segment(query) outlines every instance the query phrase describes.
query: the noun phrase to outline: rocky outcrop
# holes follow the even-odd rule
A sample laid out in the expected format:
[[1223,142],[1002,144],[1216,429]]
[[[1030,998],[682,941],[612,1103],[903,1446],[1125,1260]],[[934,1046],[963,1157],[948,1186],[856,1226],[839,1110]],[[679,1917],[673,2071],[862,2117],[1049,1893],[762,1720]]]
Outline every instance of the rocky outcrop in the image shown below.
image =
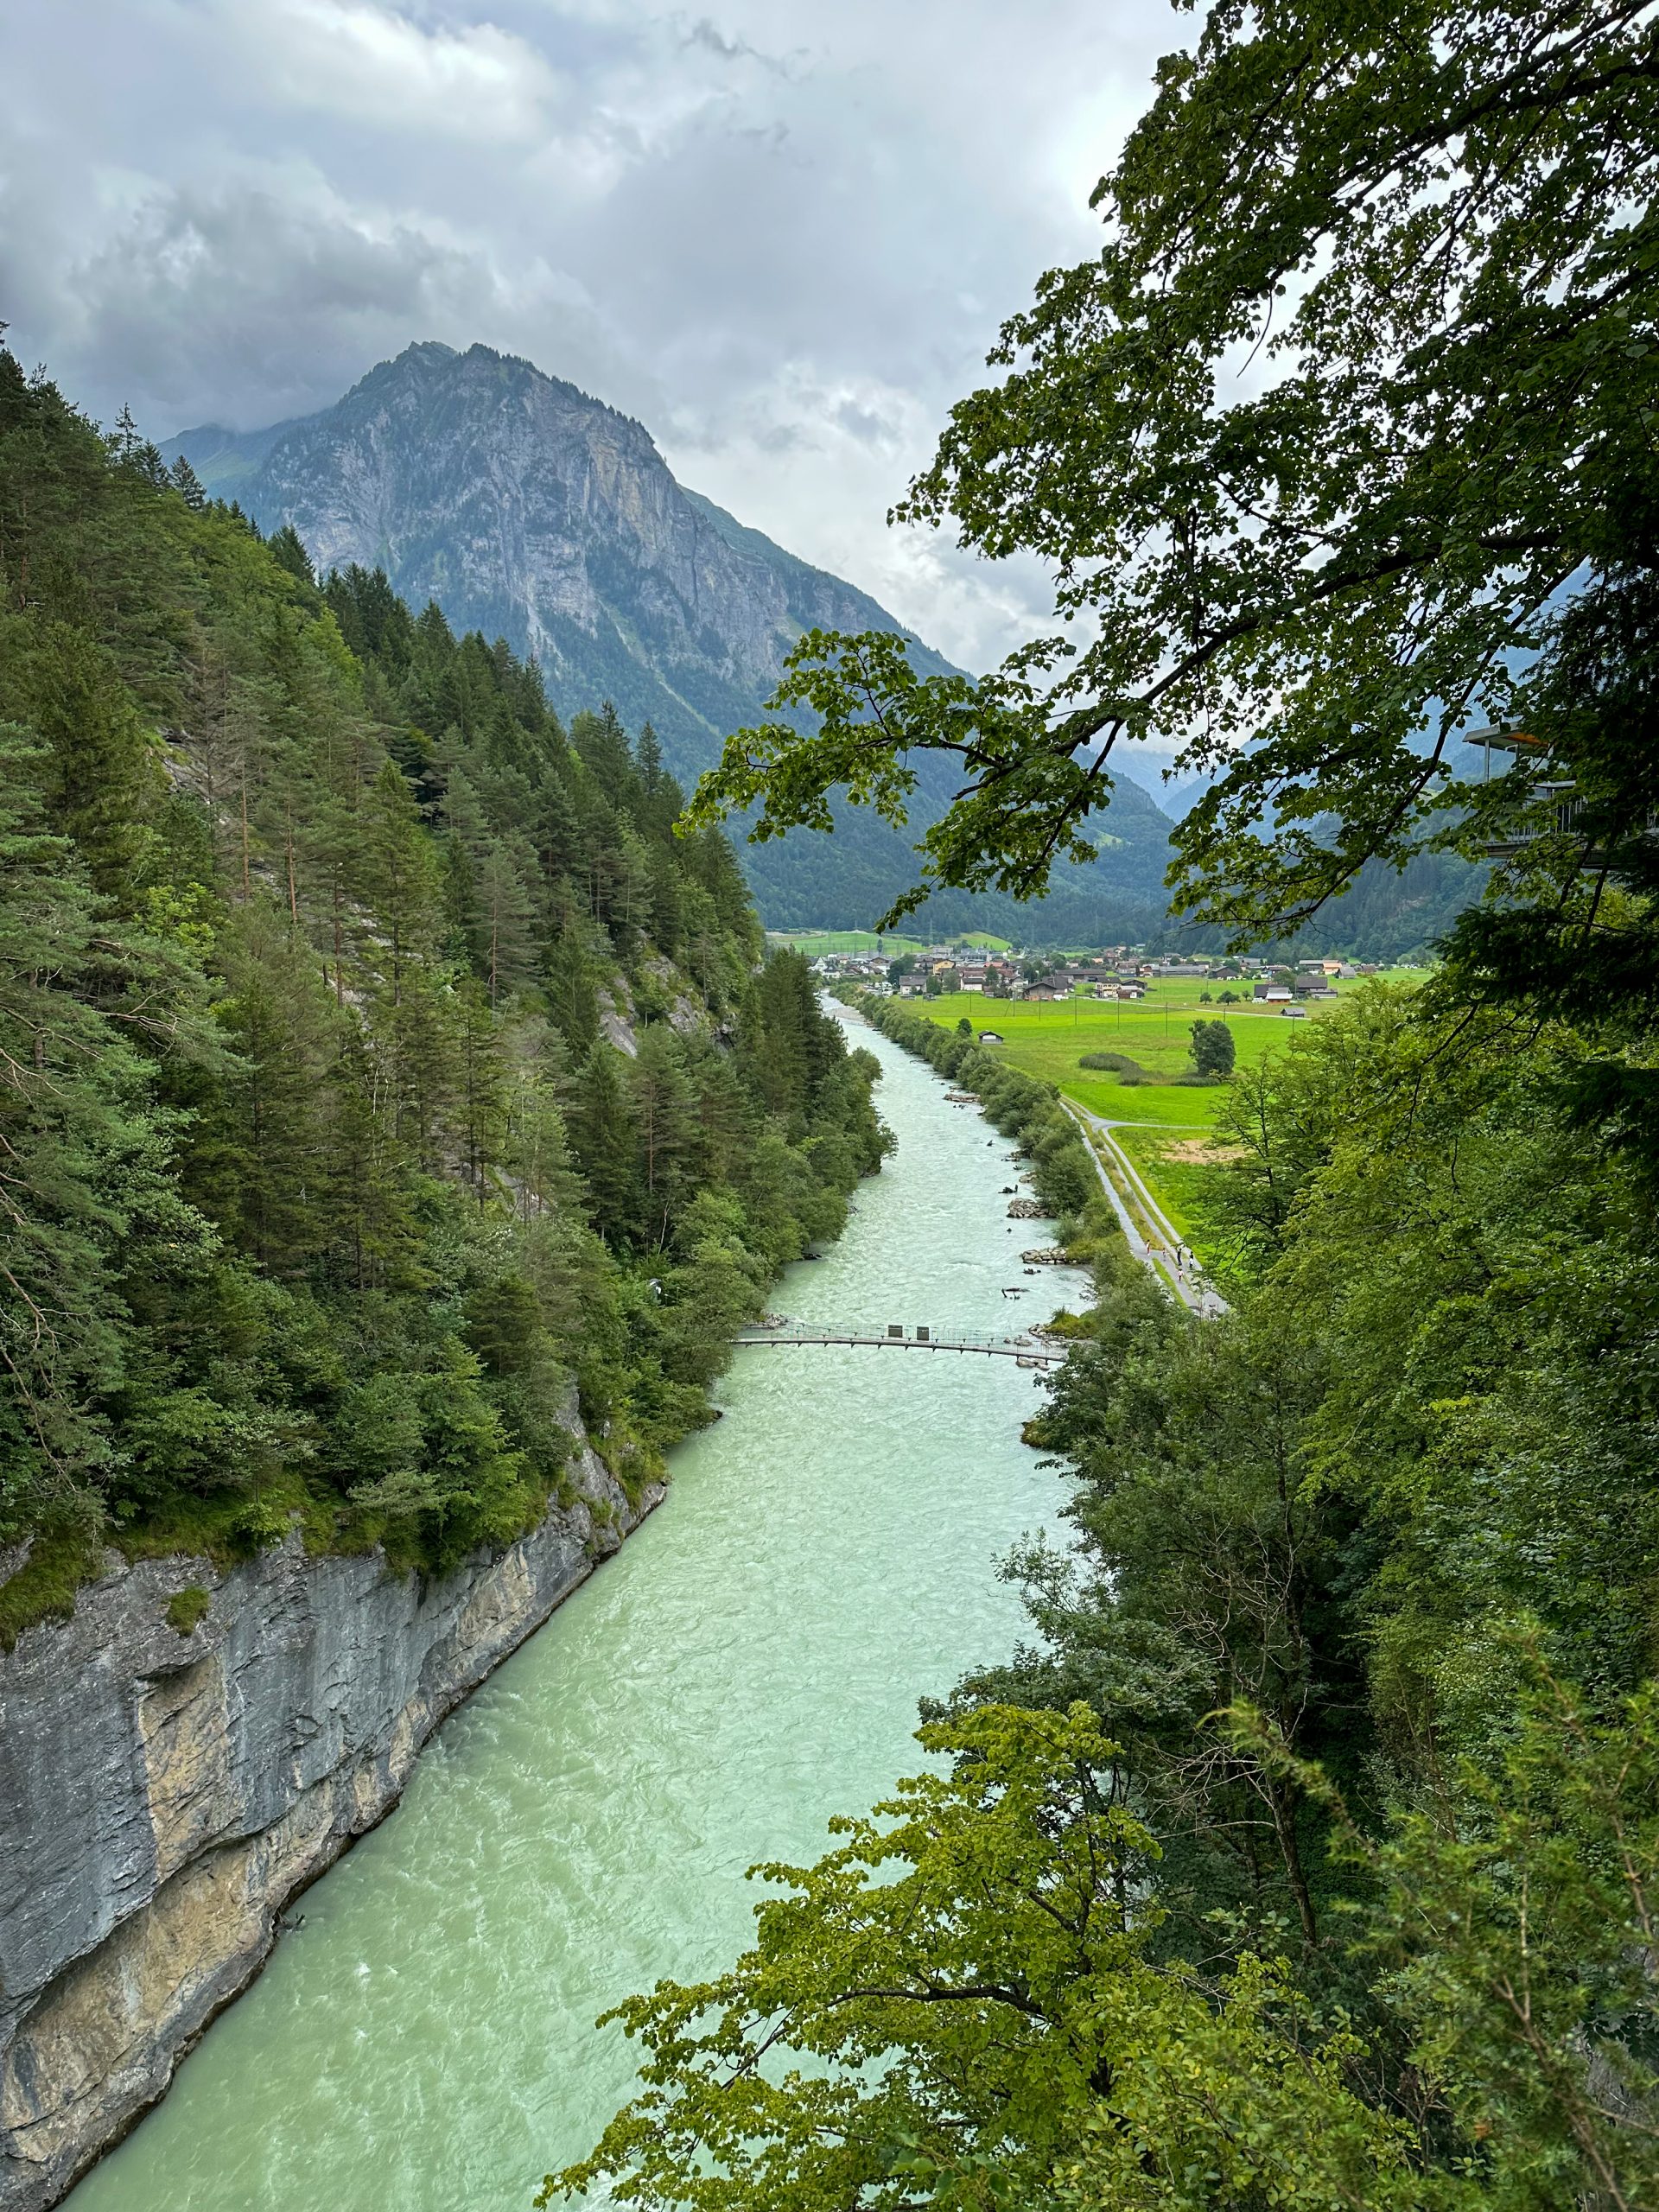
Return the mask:
[[478,344],[463,352],[426,341],[375,367],[332,408],[267,432],[236,436],[213,427],[184,434],[164,450],[188,454],[211,489],[223,485],[267,529],[291,522],[320,568],[379,565],[415,608],[435,599],[456,629],[477,627],[537,658],[565,710],[613,698],[631,726],[649,715],[679,772],[709,765],[728,731],[751,718],[778,682],[785,656],[808,627],[899,628],[887,611],[843,581],[800,561],[678,483],[641,423],[522,359]]
[[[538,659],[553,702],[566,717],[611,699],[631,731],[651,720],[673,772],[687,783],[719,760],[728,734],[756,722],[804,631],[903,631],[896,618],[855,586],[798,558],[677,480],[645,426],[530,362],[479,344],[464,350],[424,341],[377,365],[334,405],[315,415],[245,434],[207,425],[181,433],[162,448],[165,458],[187,457],[209,490],[235,499],[267,530],[291,524],[319,567],[378,566],[415,609],[435,600],[454,630],[476,629]],[[742,849],[743,864],[769,926],[867,927],[918,875],[912,837],[937,818],[960,781],[954,764],[917,753],[909,833],[861,809],[842,809],[835,836],[804,830]],[[1170,823],[1137,784],[1119,784],[1098,861],[1083,869],[1062,862],[1042,912],[1050,942],[1143,939],[1163,918]],[[939,931],[978,927],[1026,937],[1033,912],[1002,895],[938,892],[928,911]],[[912,638],[910,658],[923,676],[948,672],[946,661]]]
[[613,1047],[631,1058],[636,1058],[639,1051],[635,1005],[626,979],[618,973],[598,988],[596,997],[601,1033]]
[[[635,1508],[585,1442],[570,1469],[575,1497],[501,1554],[475,1557],[439,1580],[390,1572],[381,1555],[308,1557],[297,1538],[221,1575],[200,1558],[123,1562],[81,1594],[73,1619],[32,1629],[0,1662],[0,2212],[41,2212],[165,2090],[179,2060],[212,2018],[257,1974],[275,1941],[283,1905],[396,1804],[422,1745],[444,1716],[540,1624],[662,1496],[654,1487]],[[193,1589],[207,1594],[207,1612],[188,1634],[168,1624],[168,1602]],[[200,1599],[172,1608],[187,1621]]]

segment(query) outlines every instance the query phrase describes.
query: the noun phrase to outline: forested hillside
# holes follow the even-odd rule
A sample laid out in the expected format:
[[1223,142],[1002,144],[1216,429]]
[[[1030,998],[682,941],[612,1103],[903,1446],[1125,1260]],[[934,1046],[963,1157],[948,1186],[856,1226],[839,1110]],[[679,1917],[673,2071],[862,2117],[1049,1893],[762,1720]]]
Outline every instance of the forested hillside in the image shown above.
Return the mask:
[[[785,655],[804,632],[832,626],[899,630],[895,618],[855,587],[799,559],[676,480],[645,426],[525,360],[478,344],[462,352],[427,340],[373,367],[334,404],[315,416],[247,434],[206,425],[168,441],[162,458],[187,460],[209,491],[234,498],[269,533],[291,527],[321,565],[385,565],[394,588],[537,659],[554,702],[569,711],[609,697],[634,726],[652,720],[671,770],[689,779],[714,763],[728,734],[755,717],[782,674]],[[916,877],[915,834],[944,810],[957,785],[950,773],[925,764],[908,831],[861,809],[841,808],[835,833],[743,847],[742,864],[768,927],[868,928]],[[1076,943],[1147,938],[1164,923],[1168,823],[1135,788],[1114,809],[1096,864],[1061,871],[1041,907],[949,893],[929,910],[930,926]],[[948,677],[950,664],[912,639],[917,666]]]
[[105,1544],[254,1548],[301,1522],[313,1545],[385,1544],[394,1558],[435,1565],[524,1529],[558,1489],[577,1411],[626,1489],[706,1414],[705,1389],[775,1268],[841,1227],[847,1191],[882,1157],[868,1055],[849,1056],[796,957],[770,960],[731,849],[719,834],[671,835],[683,801],[647,725],[631,736],[601,703],[562,727],[531,664],[400,603],[378,574],[317,578],[291,532],[270,542],[124,426],[108,439],[0,349],[0,1141],[5,1212],[0,1349],[0,1628],[64,1605]]

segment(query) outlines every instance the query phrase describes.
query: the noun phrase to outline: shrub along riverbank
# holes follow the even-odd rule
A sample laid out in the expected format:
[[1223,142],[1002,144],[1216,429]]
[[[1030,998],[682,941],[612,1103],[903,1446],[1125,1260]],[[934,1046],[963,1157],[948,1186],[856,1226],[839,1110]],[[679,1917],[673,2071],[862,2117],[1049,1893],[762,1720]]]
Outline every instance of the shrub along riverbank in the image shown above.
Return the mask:
[[1056,1086],[1025,1073],[978,1044],[970,1034],[948,1031],[897,1001],[848,987],[838,994],[884,1034],[977,1099],[992,1126],[1014,1140],[1020,1154],[1030,1161],[1033,1188],[1048,1213],[1060,1224],[1061,1239],[1072,1256],[1084,1261],[1119,1232],[1077,1123],[1060,1104]]

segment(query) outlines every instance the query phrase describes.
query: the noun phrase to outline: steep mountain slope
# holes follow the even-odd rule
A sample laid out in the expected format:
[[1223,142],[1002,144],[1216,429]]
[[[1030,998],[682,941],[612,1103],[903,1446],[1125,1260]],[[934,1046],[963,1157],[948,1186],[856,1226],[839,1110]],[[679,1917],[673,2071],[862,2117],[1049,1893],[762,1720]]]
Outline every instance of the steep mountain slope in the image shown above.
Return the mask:
[[[270,429],[238,435],[213,425],[180,435],[163,451],[187,457],[209,490],[235,499],[266,529],[291,523],[321,568],[383,567],[398,594],[417,605],[435,599],[454,626],[501,637],[542,664],[551,699],[565,715],[609,697],[631,728],[652,721],[672,771],[688,780],[712,763],[727,733],[755,717],[794,642],[806,628],[901,628],[874,599],[788,553],[676,480],[643,426],[524,361],[477,345],[464,353],[425,342],[376,367],[330,410]],[[1136,791],[1110,817],[1110,841],[1098,866],[1067,874],[1043,908],[952,894],[929,911],[935,927],[987,926],[1055,941],[1144,935],[1160,920],[1167,820]],[[766,920],[774,925],[867,925],[916,874],[908,839],[855,814],[832,840],[802,835],[743,855]],[[924,823],[943,804],[951,778],[942,763],[931,771],[918,808]],[[925,671],[948,665],[918,642],[913,657]]]

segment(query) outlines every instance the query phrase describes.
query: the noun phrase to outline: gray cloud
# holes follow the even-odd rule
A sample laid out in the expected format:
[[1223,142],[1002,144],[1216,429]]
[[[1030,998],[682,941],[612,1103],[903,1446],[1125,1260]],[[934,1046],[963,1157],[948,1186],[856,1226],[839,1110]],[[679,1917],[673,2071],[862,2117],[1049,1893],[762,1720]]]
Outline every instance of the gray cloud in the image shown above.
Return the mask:
[[886,0],[728,0],[714,13],[671,11],[622,0],[58,0],[0,21],[0,310],[25,359],[45,358],[69,391],[106,418],[125,401],[158,436],[206,418],[246,427],[325,404],[372,364],[418,337],[518,351],[643,419],[684,479],[796,550],[853,578],[956,658],[986,665],[1044,613],[1044,579],[1029,565],[969,563],[950,543],[886,530],[884,512],[928,452],[948,405],[976,380],[996,327],[1045,266],[1090,251],[1087,190],[1147,97],[1152,60],[1192,25],[1132,0],[912,0],[900,10]]

